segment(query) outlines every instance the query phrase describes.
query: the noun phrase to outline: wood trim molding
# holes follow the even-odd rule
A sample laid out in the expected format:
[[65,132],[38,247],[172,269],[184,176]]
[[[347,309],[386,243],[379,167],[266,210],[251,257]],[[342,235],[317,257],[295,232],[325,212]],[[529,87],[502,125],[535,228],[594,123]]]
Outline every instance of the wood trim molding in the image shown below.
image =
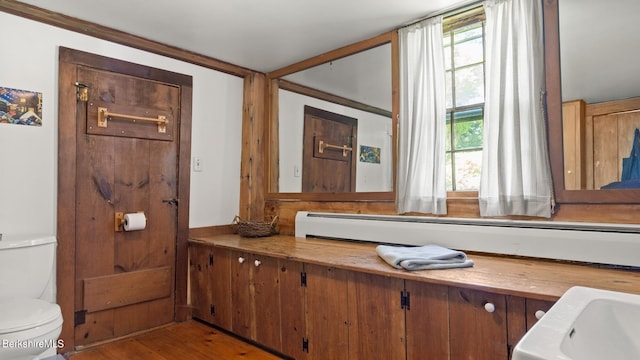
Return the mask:
[[164,56],[237,76],[244,77],[256,71],[235,65],[187,50],[164,44],[107,27],[54,12],[13,0],[1,0],[0,5],[0,11],[43,23],[82,34]]
[[[59,86],[58,150],[58,178],[57,203],[57,238],[58,242],[57,253],[57,301],[61,309],[63,318],[68,320],[63,323],[62,332],[59,338],[64,340],[64,347],[58,352],[68,352],[74,350],[74,328],[73,324],[75,303],[75,242],[76,236],[75,221],[65,221],[69,219],[75,220],[76,216],[75,212],[76,196],[75,186],[76,172],[76,112],[83,111],[84,105],[76,101],[76,89],[72,86]],[[76,65],[63,60],[61,52],[59,67],[59,85],[76,78]]]

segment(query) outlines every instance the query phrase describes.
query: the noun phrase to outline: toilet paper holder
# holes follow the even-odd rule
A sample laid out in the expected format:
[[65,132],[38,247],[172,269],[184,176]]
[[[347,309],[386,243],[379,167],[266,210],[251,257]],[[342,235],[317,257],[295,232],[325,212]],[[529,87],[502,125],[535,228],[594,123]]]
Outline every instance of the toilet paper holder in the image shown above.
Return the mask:
[[[125,216],[125,212],[116,212],[115,215],[115,230],[116,232],[120,232],[124,231]],[[137,211],[137,213],[143,213],[144,215],[144,211]]]

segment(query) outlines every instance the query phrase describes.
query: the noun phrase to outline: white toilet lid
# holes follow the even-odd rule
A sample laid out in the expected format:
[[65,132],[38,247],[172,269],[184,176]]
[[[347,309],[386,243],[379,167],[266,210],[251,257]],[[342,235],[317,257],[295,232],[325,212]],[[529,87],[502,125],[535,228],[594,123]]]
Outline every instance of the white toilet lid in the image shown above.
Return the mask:
[[4,299],[0,301],[0,334],[15,332],[43,325],[56,320],[61,316],[60,307],[56,304],[49,303],[45,301],[37,299]]

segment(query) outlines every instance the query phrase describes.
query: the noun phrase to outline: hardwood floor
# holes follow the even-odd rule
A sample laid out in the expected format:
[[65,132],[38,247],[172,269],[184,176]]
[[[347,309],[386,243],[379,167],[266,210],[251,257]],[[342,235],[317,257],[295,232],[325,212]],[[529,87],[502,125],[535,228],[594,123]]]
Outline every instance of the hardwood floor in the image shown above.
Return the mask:
[[120,340],[89,348],[68,356],[70,360],[116,360],[129,359],[174,360],[184,359],[203,360],[218,359],[222,360],[239,359],[272,360],[281,358],[200,322],[194,321],[181,322],[133,337]]

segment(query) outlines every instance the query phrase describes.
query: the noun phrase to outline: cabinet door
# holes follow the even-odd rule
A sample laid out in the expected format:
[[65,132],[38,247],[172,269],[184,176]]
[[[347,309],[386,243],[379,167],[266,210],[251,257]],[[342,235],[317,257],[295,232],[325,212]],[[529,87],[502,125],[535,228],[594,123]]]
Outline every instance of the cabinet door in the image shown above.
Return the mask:
[[307,285],[305,293],[307,310],[306,317],[306,324],[308,344],[308,350],[307,359],[332,360],[348,359],[349,348],[348,319],[347,305],[348,301],[347,282],[347,270],[311,264],[305,264],[306,280]]
[[[450,287],[449,292],[450,345],[450,360],[466,359],[485,360],[508,359],[507,333],[506,296],[479,291]],[[493,312],[488,311],[484,306],[488,303],[492,304]]]
[[305,312],[305,289],[302,285],[302,275],[304,270],[303,263],[281,259],[279,276],[280,280],[281,325],[282,341],[282,353],[295,359],[301,360],[306,359],[307,355],[303,348],[303,341],[307,338]]
[[409,304],[406,313],[407,359],[449,359],[449,335],[448,286],[405,280],[405,286],[406,292],[409,297]]
[[[553,301],[549,301],[530,299],[526,299],[526,325],[527,331],[538,321],[538,317],[543,315],[552,307],[554,303]],[[542,313],[538,313],[541,311]]]
[[406,355],[405,322],[405,312],[401,302],[401,297],[404,287],[404,283],[402,279],[351,271],[349,275],[348,300],[349,312],[349,359],[404,359]]
[[274,350],[281,351],[282,348],[280,326],[281,328],[280,305],[279,272],[277,259],[263,256],[253,255],[250,264],[251,272],[250,293],[252,292],[252,302],[250,303],[252,318],[252,335],[251,339]]
[[202,244],[192,243],[189,247],[190,281],[190,294],[192,310],[192,316],[212,324],[213,319],[212,302],[212,292],[209,286],[209,279],[211,275],[209,259],[212,255],[210,246],[206,246]]
[[230,261],[229,252],[209,245],[192,243],[189,250],[190,258],[191,296],[191,303],[193,307],[193,317],[200,319],[204,321],[221,327],[231,331],[231,290]]
[[233,333],[242,337],[249,339],[251,338],[251,324],[252,318],[251,311],[250,274],[252,265],[248,254],[234,251],[230,251],[231,275],[231,301],[233,305],[231,324],[231,329]]

